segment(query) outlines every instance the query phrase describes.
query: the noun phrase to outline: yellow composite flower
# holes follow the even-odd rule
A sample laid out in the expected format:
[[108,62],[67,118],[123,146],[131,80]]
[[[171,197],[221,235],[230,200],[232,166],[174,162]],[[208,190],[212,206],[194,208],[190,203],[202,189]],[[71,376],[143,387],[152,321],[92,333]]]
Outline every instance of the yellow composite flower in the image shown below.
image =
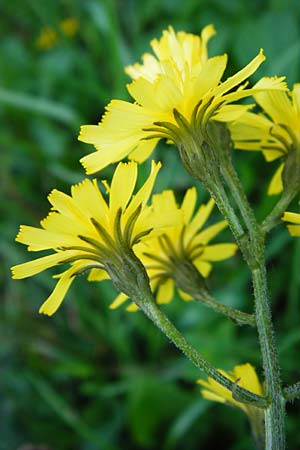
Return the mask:
[[[193,264],[202,276],[206,278],[212,270],[212,262],[224,260],[234,255],[238,247],[233,243],[227,243],[209,244],[212,239],[227,226],[227,222],[224,220],[202,229],[208,219],[214,206],[214,202],[211,198],[207,204],[202,204],[196,212],[197,193],[195,187],[187,191],[180,208],[183,216],[183,222],[173,227],[166,229],[163,235],[154,237],[146,242],[138,244],[136,248],[136,253],[146,269],[149,277],[152,290],[156,293],[156,301],[161,304],[170,302],[174,295],[174,287],[173,270],[177,263],[188,260]],[[168,208],[175,213],[178,209],[173,191],[167,190],[160,194],[153,195],[152,204],[163,216]],[[121,293],[111,305],[113,309],[119,306],[129,298]],[[179,289],[178,291],[183,300],[192,300],[191,296]],[[127,309],[132,310],[137,309],[132,303]]]
[[120,262],[122,258],[122,247],[120,250],[119,235],[116,231],[116,225],[118,216],[122,237],[122,244],[131,249],[141,240],[145,239],[167,225],[172,225],[182,218],[178,211],[169,211],[163,215],[152,206],[146,205],[152,190],[156,177],[161,165],[153,162],[150,175],[138,192],[132,197],[136,182],[138,172],[136,163],[132,162],[126,164],[120,163],[115,170],[110,187],[105,181],[105,185],[109,190],[109,203],[106,202],[100,191],[96,180],[85,179],[80,183],[72,186],[70,196],[54,189],[47,198],[52,207],[48,216],[41,221],[41,228],[21,225],[16,241],[27,245],[29,251],[53,250],[55,253],[12,267],[12,275],[14,279],[20,279],[32,276],[52,267],[66,263],[69,267],[56,276],[58,281],[52,293],[40,308],[40,312],[51,316],[58,309],[75,277],[83,272],[89,271],[89,278],[99,281],[109,278],[104,265],[114,259]]
[[296,237],[300,236],[300,214],[291,212],[285,212],[281,220],[292,223],[292,225],[287,225],[287,227],[291,235],[292,236]]
[[[248,111],[229,126],[232,138],[237,149],[246,150],[262,151],[267,161],[272,161],[277,159],[281,160],[280,164],[273,177],[269,186],[268,195],[278,194],[283,190],[282,175],[285,160],[289,153],[293,151],[299,151],[300,145],[300,84],[295,84],[292,91],[275,90],[271,91],[258,92],[253,94],[256,101],[262,109],[263,113],[256,114]],[[261,79],[253,88],[260,88],[261,83],[265,83],[265,79]]]
[[[208,377],[207,381],[200,379],[196,382],[202,386],[201,393],[205,399],[221,403],[225,403],[232,406],[242,409],[247,415],[251,416],[253,413],[253,409],[258,410],[255,407],[239,402],[232,397],[232,393],[227,389],[210,377]],[[251,364],[248,363],[235,366],[232,372],[226,372],[223,370],[219,370],[220,373],[227,377],[240,386],[250,391],[255,394],[262,396],[264,395],[264,389],[258,378],[254,367]]]
[[[169,128],[177,127],[176,114],[179,113],[192,126],[200,122],[204,123],[210,119],[225,122],[235,120],[251,107],[251,105],[240,105],[231,103],[252,94],[252,89],[246,89],[247,83],[241,84],[256,71],[265,58],[262,51],[244,68],[223,82],[221,80],[227,65],[227,54],[208,58],[207,53],[207,43],[215,33],[213,26],[209,25],[203,29],[200,36],[182,32],[176,32],[170,27],[162,32],[162,38],[150,41],[154,55],[147,53],[142,57],[142,64],[135,64],[126,68],[126,72],[134,80],[126,86],[129,93],[133,99],[133,103],[114,99],[108,104],[101,122],[97,125],[83,125],[78,140],[94,145],[97,151],[83,157],[81,161],[88,174],[95,173],[111,163],[121,160],[126,157],[141,163],[151,154],[159,140],[164,138],[176,144],[176,139],[163,127],[157,124],[168,124]],[[282,79],[266,79],[259,89],[272,89],[283,88]]]
[[[39,49],[44,50],[48,50],[52,48],[57,43],[59,36],[56,30],[49,26],[45,26],[41,31],[36,41],[36,45]],[[73,37],[77,33],[79,26],[79,22],[77,18],[73,17],[68,17],[64,19],[59,23],[59,28],[62,34],[68,37]]]

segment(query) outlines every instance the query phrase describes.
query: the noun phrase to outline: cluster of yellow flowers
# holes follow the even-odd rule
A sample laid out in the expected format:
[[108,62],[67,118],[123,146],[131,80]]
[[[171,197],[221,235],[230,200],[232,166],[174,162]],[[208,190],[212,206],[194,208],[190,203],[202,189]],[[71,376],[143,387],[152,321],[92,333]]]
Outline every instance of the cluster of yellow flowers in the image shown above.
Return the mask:
[[58,43],[59,37],[59,33],[71,39],[77,32],[79,28],[79,21],[74,17],[67,17],[60,22],[57,31],[55,28],[48,26],[44,27],[40,32],[36,40],[36,46],[41,50],[48,50],[54,47]]
[[[55,289],[41,307],[40,312],[51,315],[57,310],[75,277],[84,272],[88,272],[88,281],[100,281],[110,277],[110,262],[121,268],[123,255],[131,248],[144,266],[157,302],[167,303],[173,300],[176,264],[189,261],[205,279],[212,269],[211,263],[231,257],[238,250],[234,243],[210,244],[211,240],[228,225],[224,220],[203,228],[214,206],[213,199],[196,209],[197,198],[195,188],[188,189],[179,208],[173,192],[169,190],[153,196],[152,201],[148,204],[160,164],[152,162],[151,173],[142,187],[133,195],[138,173],[138,164],[148,159],[160,139],[166,139],[169,144],[182,145],[185,136],[200,137],[199,130],[205,134],[210,123],[227,124],[235,149],[261,151],[268,162],[280,158],[280,164],[269,186],[268,194],[279,194],[284,188],[287,168],[300,148],[300,84],[289,91],[283,78],[265,77],[249,89],[247,80],[265,59],[262,50],[242,70],[221,82],[227,63],[227,54],[209,57],[207,50],[208,41],[216,33],[212,25],[203,28],[201,36],[175,31],[170,27],[162,33],[162,37],[151,42],[153,53],[144,54],[141,62],[125,68],[132,80],[126,87],[134,102],[113,100],[107,105],[105,113],[99,125],[82,125],[79,140],[94,145],[96,150],[80,159],[88,175],[98,172],[108,165],[129,158],[130,162],[118,164],[110,185],[105,180],[100,188],[97,181],[87,179],[71,188],[71,197],[54,189],[48,197],[51,207],[50,213],[41,223],[41,228],[22,226],[16,240],[27,245],[29,251],[54,250],[52,254],[12,267],[13,278],[18,279],[34,275],[53,266],[69,264],[68,268],[55,276],[58,280]],[[231,403],[252,415],[252,410],[233,399],[231,393],[211,379],[201,382],[204,396],[212,400]],[[262,394],[262,388],[258,381],[253,368],[249,365],[236,367],[228,377],[235,381],[240,378],[242,385],[257,394]],[[300,236],[300,214],[285,212],[283,220],[293,223],[287,227],[293,236]],[[115,308],[128,299],[127,292],[121,292],[110,307]],[[242,104],[236,102],[251,95],[256,103]],[[40,36],[39,45],[45,47],[50,45],[45,36]],[[62,24],[62,32],[76,32],[76,23],[65,29]],[[185,300],[190,300],[191,296],[179,287],[179,294]],[[257,103],[262,112],[256,113],[251,111]],[[109,198],[108,203],[102,193],[104,188]],[[133,303],[126,309],[135,310],[137,306]]]

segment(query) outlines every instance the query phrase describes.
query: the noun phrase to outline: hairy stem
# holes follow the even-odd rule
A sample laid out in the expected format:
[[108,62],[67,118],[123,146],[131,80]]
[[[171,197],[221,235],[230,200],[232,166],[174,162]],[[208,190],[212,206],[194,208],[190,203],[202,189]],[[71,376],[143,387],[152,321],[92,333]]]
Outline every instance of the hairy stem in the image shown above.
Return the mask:
[[141,293],[137,293],[136,295],[132,295],[132,299],[152,321],[171,341],[175,346],[179,348],[182,352],[194,365],[223,386],[232,392],[234,391],[234,398],[239,401],[249,404],[251,404],[259,408],[267,408],[268,404],[267,400],[261,396],[253,393],[241,387],[236,383],[232,381],[217,370],[211,364],[201,357],[197,350],[187,343],[184,337],[173,324],[158,306],[155,302],[150,291],[141,299]]
[[197,293],[195,293],[194,298],[204,305],[225,316],[231,319],[235,322],[240,325],[248,325],[254,327],[256,326],[256,319],[254,314],[246,313],[232,307],[224,305],[220,303],[207,291],[200,291]]
[[266,233],[279,224],[280,224],[282,215],[286,210],[289,205],[294,198],[298,191],[294,190],[290,190],[288,191],[284,191],[281,197],[267,217],[266,217],[262,223],[262,227],[263,229]]

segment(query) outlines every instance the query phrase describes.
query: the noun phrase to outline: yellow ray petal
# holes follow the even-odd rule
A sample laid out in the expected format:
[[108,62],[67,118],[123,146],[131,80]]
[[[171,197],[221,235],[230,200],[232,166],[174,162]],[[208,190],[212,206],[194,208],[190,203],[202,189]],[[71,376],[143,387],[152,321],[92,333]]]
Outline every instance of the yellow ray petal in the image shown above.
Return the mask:
[[200,244],[204,245],[208,243],[210,241],[218,234],[224,229],[228,226],[227,222],[224,220],[206,228],[202,231],[197,234],[194,238],[192,244],[193,247]]
[[143,163],[150,155],[153,151],[157,144],[158,140],[159,139],[150,139],[148,140],[140,141],[135,149],[129,153],[128,157],[130,158],[128,159],[135,161],[139,163]]
[[266,59],[263,53],[263,50],[261,49],[258,55],[246,66],[234,75],[230,77],[224,82],[213,92],[216,97],[222,95],[230,90],[235,87],[253,74],[258,68],[265,59]]
[[140,309],[136,304],[132,302],[129,306],[126,307],[126,311],[131,312],[136,312]]
[[108,211],[108,207],[98,187],[97,182],[95,179],[93,181],[86,179],[82,181],[82,182],[72,186],[72,196],[74,200],[74,204],[88,217],[93,217],[102,223],[107,221]]
[[151,161],[151,170],[149,176],[143,185],[139,190],[133,197],[124,214],[124,221],[133,213],[140,204],[145,204],[148,200],[150,196],[158,173],[161,167],[162,166],[160,162],[156,163],[155,161]]
[[16,238],[16,241],[26,245],[28,245],[28,251],[35,251],[46,250],[52,248],[57,248],[65,246],[80,245],[81,243],[80,239],[75,235],[53,232],[46,230],[29,226],[22,225],[18,234]]
[[240,386],[245,388],[258,395],[264,395],[264,393],[262,387],[260,383],[254,367],[251,364],[247,363],[246,364],[238,365],[234,367],[234,376],[236,379],[240,379],[238,383],[239,385]]
[[227,105],[221,106],[213,116],[213,119],[218,121],[225,122],[231,122],[238,119],[247,111],[252,108],[253,108],[254,105],[248,104],[250,105]]
[[208,277],[212,269],[212,265],[209,262],[205,261],[202,260],[201,257],[200,257],[195,260],[193,260],[193,263],[194,265],[203,277],[206,278]]
[[169,278],[165,282],[160,284],[157,291],[156,298],[158,304],[165,304],[170,303],[173,297],[174,293],[174,284],[173,280]]
[[210,199],[208,203],[205,205],[201,205],[199,209],[196,214],[192,220],[188,225],[186,229],[186,240],[188,241],[192,235],[193,236],[199,230],[200,230],[210,215],[213,208],[215,204],[213,199]]
[[190,222],[192,215],[194,211],[197,199],[197,192],[195,187],[193,187],[187,190],[182,203],[181,208],[184,214],[184,223],[186,224]]
[[123,293],[120,293],[115,299],[109,306],[110,309],[115,309],[117,308],[125,302],[129,297]]
[[99,282],[110,278],[107,272],[104,270],[96,268],[92,268],[94,269],[91,269],[87,278],[89,282],[90,281],[93,282],[93,281],[97,281]]
[[222,244],[218,244],[210,245],[205,247],[201,256],[202,260],[213,261],[220,261],[229,258],[235,254],[238,249],[238,247],[234,244],[229,243],[226,243]]
[[39,314],[40,313],[50,316],[54,314],[57,310],[61,304],[67,292],[75,278],[75,273],[83,269],[88,266],[87,262],[78,261],[72,266],[67,270],[61,274],[59,280],[56,285],[53,291],[46,301],[42,305],[39,310]]
[[284,167],[284,164],[281,164],[276,171],[270,183],[268,190],[268,195],[274,195],[278,194],[283,191],[282,175]]
[[114,219],[119,208],[123,209],[124,211],[130,199],[136,183],[137,175],[137,164],[134,162],[130,162],[128,163],[119,163],[114,173],[111,184],[110,189],[110,201],[109,206],[110,212],[110,216],[112,220]]
[[79,259],[82,252],[70,250],[65,251],[46,256],[27,262],[17,265],[11,268],[12,272],[12,279],[21,279],[29,277],[37,274],[43,271],[60,263],[62,263],[70,258],[77,256]]
[[219,83],[222,77],[226,67],[227,63],[227,55],[226,54],[218,56],[211,58],[209,58],[204,64],[201,71],[197,77],[194,86],[195,94],[194,92],[195,103],[201,99],[207,92],[216,87]]
[[185,301],[192,301],[193,299],[194,298],[185,292],[179,289],[178,288],[178,292],[181,298]]
[[291,235],[292,236],[296,237],[300,236],[300,226],[298,225],[287,225],[287,227]]
[[298,117],[298,120],[300,120],[300,83],[296,83],[295,85],[294,83],[292,94],[293,103],[295,110],[296,113]]
[[291,212],[285,212],[281,219],[281,220],[290,222],[296,224],[300,224],[300,214]]

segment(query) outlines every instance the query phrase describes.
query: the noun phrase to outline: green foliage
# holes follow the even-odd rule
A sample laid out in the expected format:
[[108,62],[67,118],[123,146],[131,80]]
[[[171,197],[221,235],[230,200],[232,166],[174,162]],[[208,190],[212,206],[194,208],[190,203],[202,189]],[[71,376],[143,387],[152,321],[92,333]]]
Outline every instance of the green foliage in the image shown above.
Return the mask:
[[[4,270],[1,274],[2,295],[0,325],[1,396],[0,449],[14,450],[27,443],[47,445],[54,450],[107,450],[130,449],[195,450],[201,448],[252,449],[246,418],[238,411],[202,400],[195,382],[200,375],[167,341],[141,313],[130,314],[122,310],[110,311],[108,306],[115,293],[109,282],[97,285],[81,280],[76,281],[60,311],[51,319],[39,316],[36,310],[54,286],[49,273],[27,280],[12,282],[8,268],[26,259],[25,249],[13,242],[19,223],[34,225],[49,211],[46,196],[53,187],[69,192],[69,184],[77,182],[85,176],[78,159],[92,149],[76,141],[80,124],[98,122],[110,98],[127,98],[123,66],[137,60],[149,47],[149,41],[171,23],[175,28],[198,33],[205,24],[214,23],[218,32],[211,45],[211,54],[228,51],[230,64],[228,74],[246,64],[263,46],[268,59],[257,75],[286,75],[290,86],[300,79],[299,56],[300,5],[299,1],[201,0],[125,0],[58,0],[49,2],[34,0],[1,1],[0,79],[1,161],[0,173],[1,193],[0,252]],[[285,383],[299,381],[299,274],[300,240],[290,238],[286,230],[279,226],[270,237],[268,253],[275,322]],[[260,368],[257,337],[252,329],[238,327],[199,305],[178,300],[165,308],[177,325],[206,358],[218,367],[229,369],[235,364],[248,361]],[[248,272],[240,256],[218,264],[208,282],[221,302],[250,312],[253,304]],[[234,155],[238,170],[259,218],[263,218],[275,200],[266,196],[266,189],[276,163],[265,164],[260,154],[241,152]],[[154,157],[163,159],[164,165],[158,180],[157,191],[171,186],[180,196],[192,181],[178,163],[177,153],[162,143]],[[79,29],[75,37],[67,37],[58,31],[58,42],[48,51],[36,48],[36,40],[44,25],[58,30],[60,21],[71,16],[79,19]],[[288,408],[289,449],[298,448],[300,444],[298,425],[300,411],[298,402]],[[106,168],[101,177],[111,176],[112,168]],[[207,199],[207,194],[199,187],[200,199]]]

